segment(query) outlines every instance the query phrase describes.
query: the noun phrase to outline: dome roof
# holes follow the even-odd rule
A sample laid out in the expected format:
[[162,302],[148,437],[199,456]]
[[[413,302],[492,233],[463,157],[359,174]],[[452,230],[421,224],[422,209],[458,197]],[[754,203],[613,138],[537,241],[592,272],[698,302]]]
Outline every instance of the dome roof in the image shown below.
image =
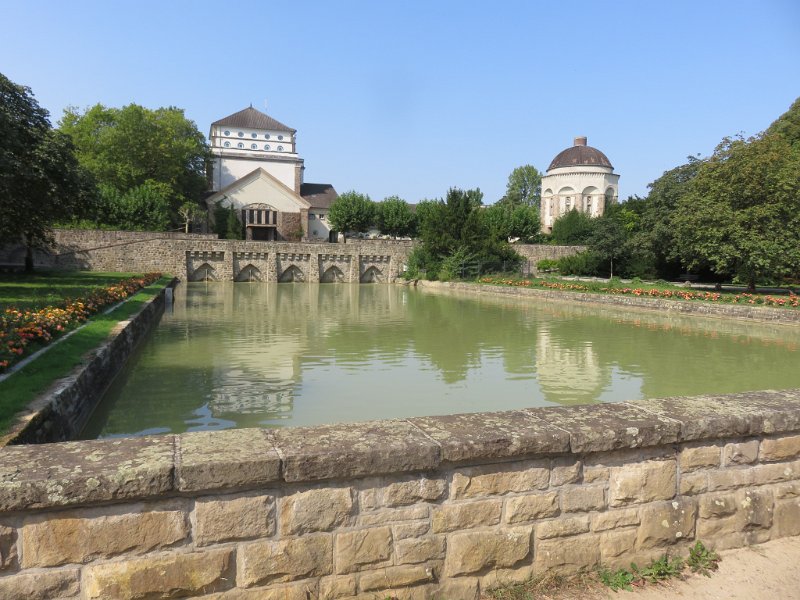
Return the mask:
[[564,150],[557,155],[550,164],[547,171],[557,168],[565,167],[584,166],[598,166],[613,169],[613,167],[604,153],[595,148],[588,146],[586,137],[576,137],[573,146]]

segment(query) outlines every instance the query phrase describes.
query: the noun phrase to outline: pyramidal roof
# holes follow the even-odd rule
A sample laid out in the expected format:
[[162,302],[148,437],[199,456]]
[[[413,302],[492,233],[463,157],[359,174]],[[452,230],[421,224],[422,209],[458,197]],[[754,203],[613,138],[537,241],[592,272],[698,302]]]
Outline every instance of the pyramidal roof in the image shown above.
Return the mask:
[[283,124],[264,113],[252,107],[251,106],[212,123],[212,126],[225,126],[252,129],[287,131],[294,133],[297,131]]

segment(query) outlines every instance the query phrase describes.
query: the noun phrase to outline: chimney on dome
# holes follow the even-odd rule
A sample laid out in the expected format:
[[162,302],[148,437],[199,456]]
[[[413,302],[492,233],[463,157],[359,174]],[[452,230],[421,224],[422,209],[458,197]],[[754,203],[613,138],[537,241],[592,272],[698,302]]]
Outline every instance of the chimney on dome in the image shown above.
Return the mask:
[[574,146],[587,146],[587,137],[585,136],[582,136],[574,138]]

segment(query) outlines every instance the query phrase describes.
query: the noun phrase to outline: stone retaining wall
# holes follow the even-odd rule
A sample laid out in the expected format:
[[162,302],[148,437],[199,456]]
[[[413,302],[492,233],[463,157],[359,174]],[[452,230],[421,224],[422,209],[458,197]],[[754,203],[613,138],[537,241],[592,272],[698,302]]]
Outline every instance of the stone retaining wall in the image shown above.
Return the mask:
[[194,597],[212,599],[420,599],[473,600],[481,590],[548,571],[571,572],[598,564],[613,566],[680,551],[698,539],[715,548],[736,547],[800,533],[800,389],[561,408],[548,408],[278,430],[252,429],[2,448],[0,452],[0,597],[7,599]]

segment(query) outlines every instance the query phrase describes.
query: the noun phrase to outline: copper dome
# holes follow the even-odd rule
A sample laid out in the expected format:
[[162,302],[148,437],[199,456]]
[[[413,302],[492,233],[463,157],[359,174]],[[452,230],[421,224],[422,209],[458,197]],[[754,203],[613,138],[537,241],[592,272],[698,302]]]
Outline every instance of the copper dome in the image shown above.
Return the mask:
[[584,166],[598,166],[613,169],[613,167],[604,153],[595,148],[588,146],[586,137],[576,137],[573,146],[564,150],[557,155],[550,164],[547,171],[557,168],[565,167]]

